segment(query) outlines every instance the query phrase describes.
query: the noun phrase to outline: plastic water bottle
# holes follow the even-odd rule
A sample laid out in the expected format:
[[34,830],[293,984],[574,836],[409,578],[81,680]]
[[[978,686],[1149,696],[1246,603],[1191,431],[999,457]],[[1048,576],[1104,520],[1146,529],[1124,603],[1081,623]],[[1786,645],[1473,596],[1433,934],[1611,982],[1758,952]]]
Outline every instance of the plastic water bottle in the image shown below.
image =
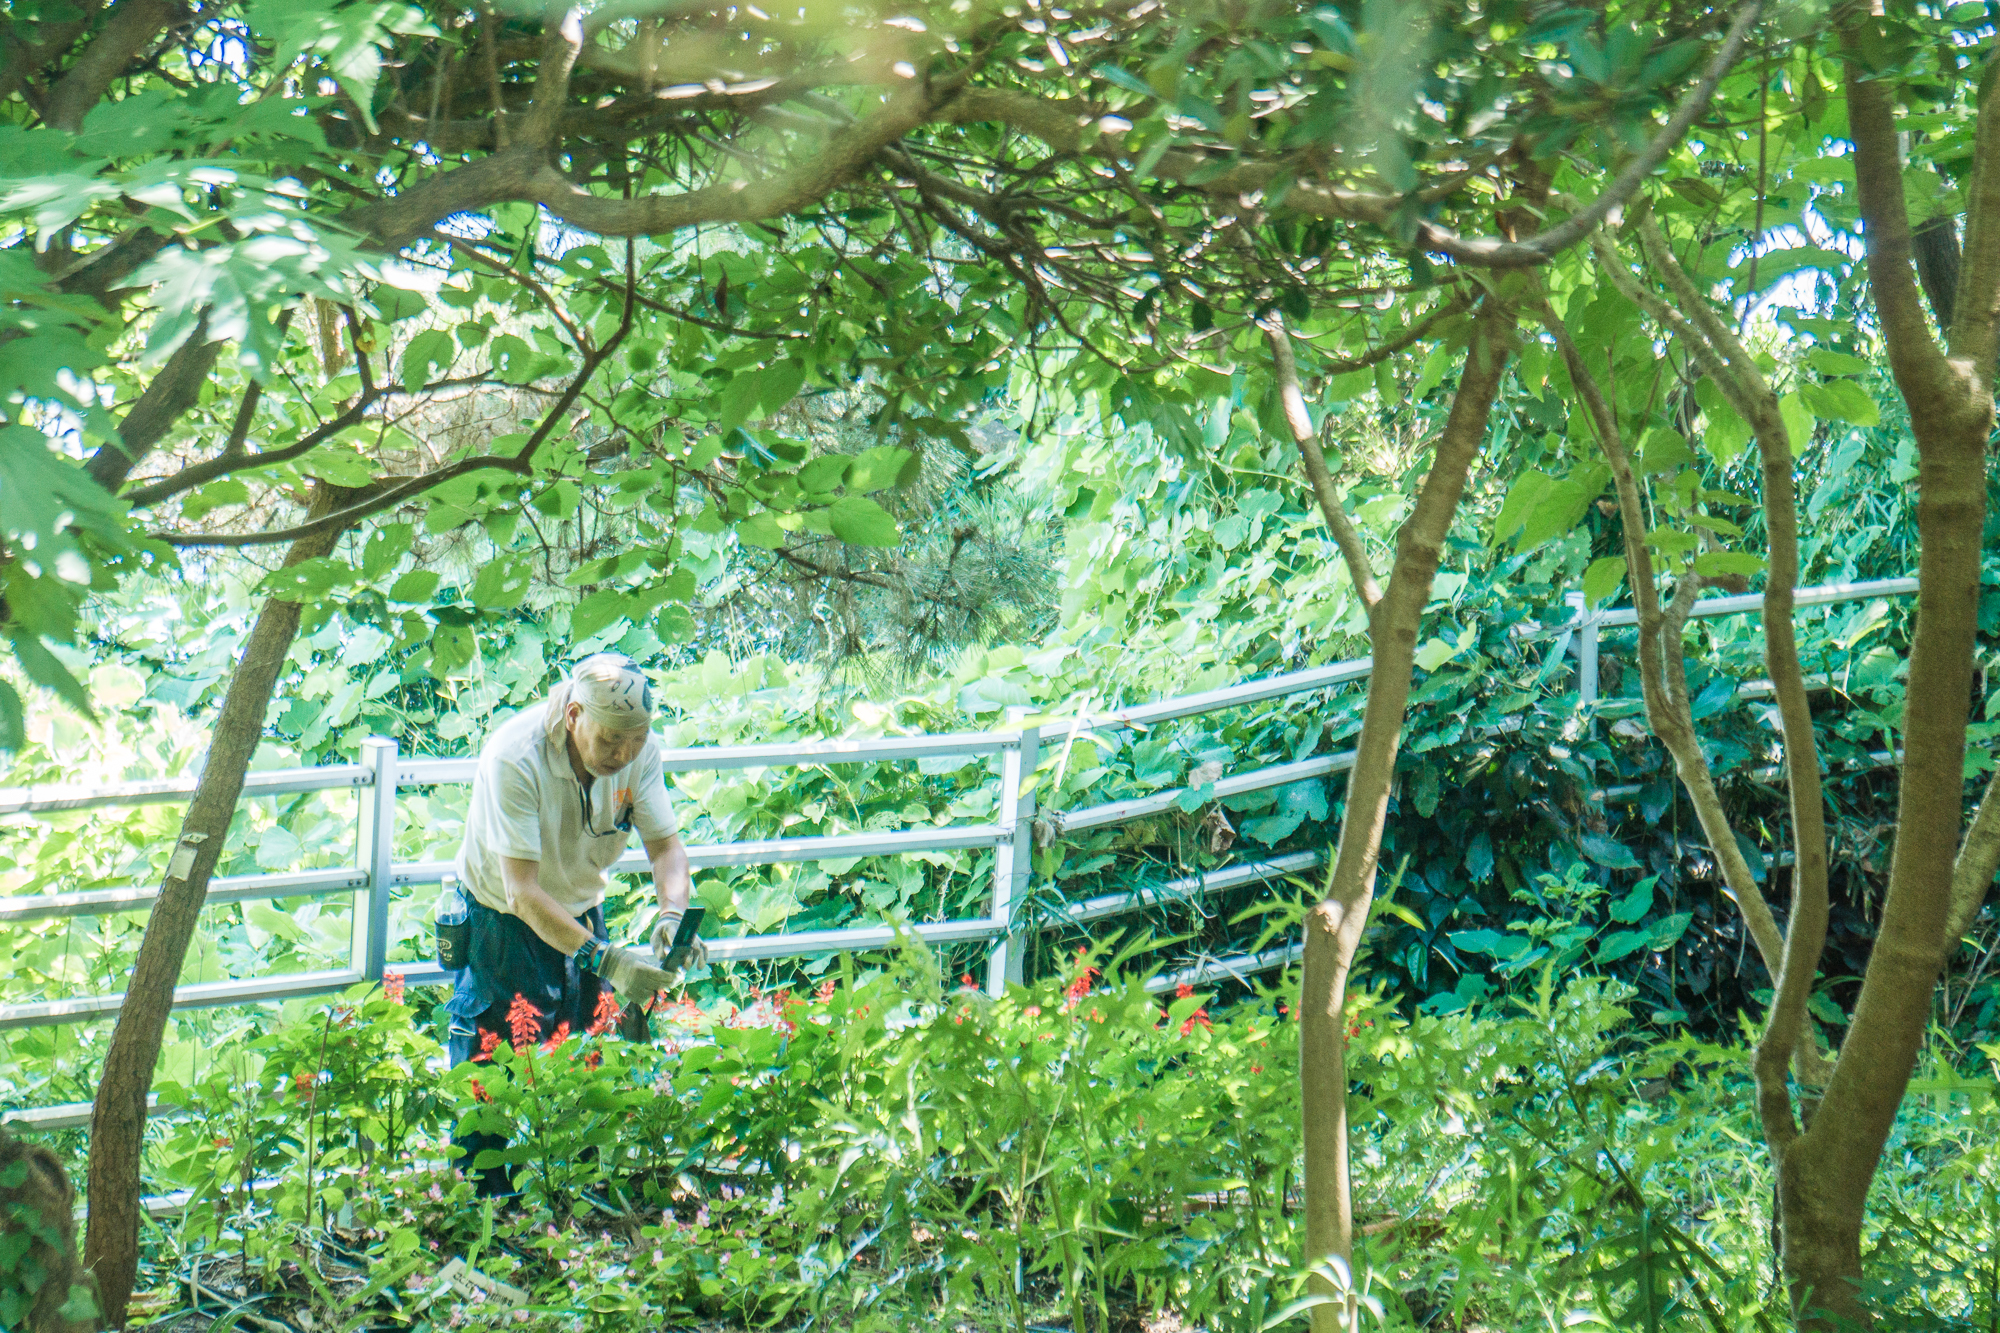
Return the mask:
[[435,932],[438,962],[445,970],[454,971],[468,966],[470,947],[470,926],[468,905],[455,874],[447,872],[443,877],[435,912]]

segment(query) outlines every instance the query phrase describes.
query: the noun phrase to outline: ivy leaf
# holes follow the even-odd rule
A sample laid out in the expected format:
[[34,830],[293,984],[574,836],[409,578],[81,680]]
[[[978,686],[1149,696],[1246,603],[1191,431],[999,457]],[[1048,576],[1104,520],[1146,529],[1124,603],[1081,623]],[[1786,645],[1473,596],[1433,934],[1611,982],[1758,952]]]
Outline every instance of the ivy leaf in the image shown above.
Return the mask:
[[827,511],[835,535],[848,544],[884,547],[894,547],[900,544],[901,536],[894,518],[875,501],[866,497],[849,495],[835,502]]

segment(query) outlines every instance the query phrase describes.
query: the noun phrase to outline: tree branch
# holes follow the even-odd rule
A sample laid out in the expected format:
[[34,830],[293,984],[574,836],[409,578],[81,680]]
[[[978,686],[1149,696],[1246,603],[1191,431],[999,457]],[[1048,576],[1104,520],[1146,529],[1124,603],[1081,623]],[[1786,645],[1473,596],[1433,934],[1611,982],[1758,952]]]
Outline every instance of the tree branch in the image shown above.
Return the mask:
[[330,531],[343,531],[372,514],[389,509],[450,480],[479,470],[496,469],[526,476],[531,470],[534,454],[577,399],[603,362],[613,354],[632,328],[636,282],[633,247],[627,243],[627,294],[619,327],[604,344],[587,355],[584,363],[520,449],[512,455],[479,455],[366,491],[354,492],[365,497],[343,509],[277,532],[241,534],[198,535],[158,532],[149,535],[178,548],[215,547],[238,548],[298,541]]
[[[558,20],[546,24],[543,51],[535,84],[533,100],[523,125],[523,139],[526,144],[546,151],[555,146],[568,94],[570,77],[583,46],[582,10],[574,7],[561,9]],[[548,7],[551,17],[556,13],[556,5]]]
[[119,426],[118,438],[101,444],[84,469],[103,488],[115,494],[136,467],[182,415],[196,404],[217,360],[222,345],[207,338],[205,315],[192,335],[178,347],[127,412]]
[[1951,896],[1951,907],[1946,936],[1948,944],[1954,946],[1963,939],[1983,905],[1996,872],[2000,872],[2000,770],[1996,770],[1987,787],[1962,843],[1954,867]]
[[49,126],[73,133],[81,129],[84,116],[95,106],[139,54],[147,48],[165,28],[186,18],[186,11],[174,0],[119,0],[105,26],[51,90],[44,109],[44,120]]
[[1287,423],[1298,446],[1323,517],[1343,555],[1354,587],[1371,616],[1382,596],[1362,535],[1344,509],[1342,499],[1328,468],[1301,389],[1293,347],[1281,317],[1274,312],[1260,323],[1272,354],[1275,375]]

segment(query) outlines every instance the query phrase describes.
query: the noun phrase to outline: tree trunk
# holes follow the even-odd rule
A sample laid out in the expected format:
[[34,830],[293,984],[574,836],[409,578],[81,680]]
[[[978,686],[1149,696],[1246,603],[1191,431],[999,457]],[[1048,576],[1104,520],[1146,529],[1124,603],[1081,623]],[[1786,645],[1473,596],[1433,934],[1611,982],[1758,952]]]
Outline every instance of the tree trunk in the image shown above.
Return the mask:
[[[96,1277],[101,1309],[110,1328],[123,1328],[138,1269],[141,1181],[147,1101],[177,984],[217,861],[225,844],[251,758],[262,735],[265,716],[302,615],[299,602],[267,598],[242,651],[215,725],[209,751],[156,903],[150,916],[109,1045],[93,1109],[87,1191],[88,1215],[85,1261]],[[341,533],[322,532],[294,543],[285,556],[286,567],[330,553]],[[316,510],[338,491],[322,486]]]
[[[1344,1012],[1345,986],[1368,914],[1407,704],[1421,618],[1470,469],[1478,454],[1506,363],[1514,320],[1512,308],[1490,296],[1476,319],[1466,365],[1431,466],[1411,515],[1400,530],[1391,577],[1371,621],[1372,670],[1355,765],[1348,778],[1348,792],[1330,893],[1308,916],[1299,1014],[1307,1260],[1316,1264],[1332,1257],[1351,1263],[1353,1224],[1347,1124]],[[1315,1333],[1352,1326],[1353,1310],[1325,1304],[1312,1310]]]

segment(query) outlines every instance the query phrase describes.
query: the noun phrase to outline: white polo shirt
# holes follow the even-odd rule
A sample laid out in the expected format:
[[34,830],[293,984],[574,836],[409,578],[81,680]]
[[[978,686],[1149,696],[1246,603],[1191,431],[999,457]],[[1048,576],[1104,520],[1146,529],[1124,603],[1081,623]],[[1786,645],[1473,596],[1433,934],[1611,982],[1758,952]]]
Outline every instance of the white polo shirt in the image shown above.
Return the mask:
[[522,711],[491,734],[480,753],[458,864],[459,876],[479,902],[500,912],[509,910],[500,858],[537,861],[539,885],[566,912],[575,917],[601,903],[607,886],[606,871],[625,852],[635,831],[643,842],[663,840],[679,830],[666,793],[658,739],[650,735],[636,760],[613,775],[593,780],[586,791],[568,760],[565,732],[545,733],[546,703],[539,703]]

